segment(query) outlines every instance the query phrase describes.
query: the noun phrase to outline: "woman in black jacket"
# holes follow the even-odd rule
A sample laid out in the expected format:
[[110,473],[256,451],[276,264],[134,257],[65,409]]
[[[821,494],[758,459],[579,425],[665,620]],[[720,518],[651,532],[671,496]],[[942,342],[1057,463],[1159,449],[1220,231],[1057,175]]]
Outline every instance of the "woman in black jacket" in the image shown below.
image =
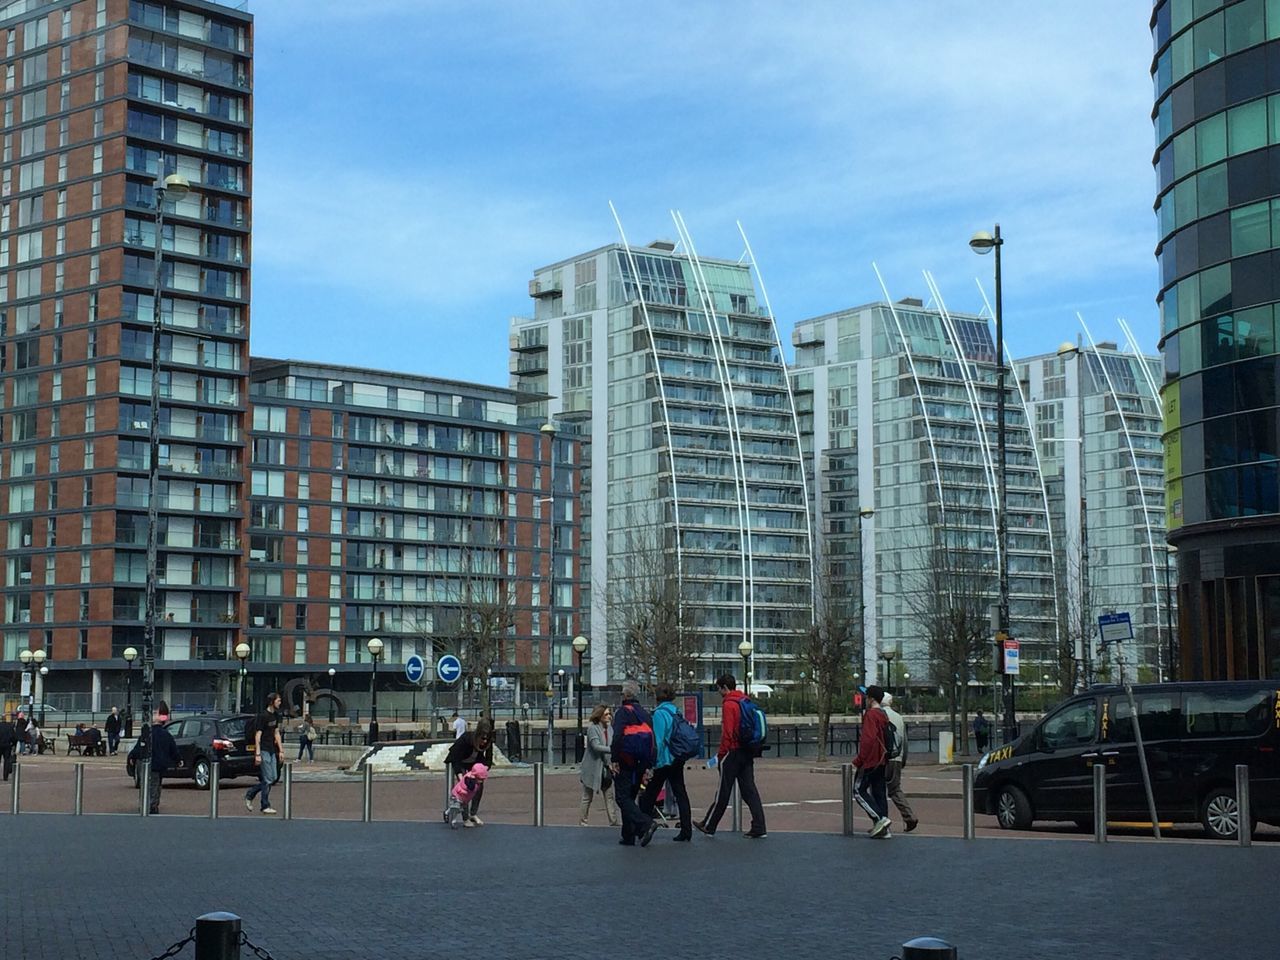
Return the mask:
[[[446,766],[451,775],[451,783],[461,773],[467,773],[475,763],[482,762],[492,770],[493,764],[493,723],[487,718],[482,718],[477,724],[475,730],[464,733],[454,741],[446,757]],[[484,784],[481,780],[468,807],[463,809],[464,827],[474,827],[483,826],[483,821],[477,816],[484,790]]]

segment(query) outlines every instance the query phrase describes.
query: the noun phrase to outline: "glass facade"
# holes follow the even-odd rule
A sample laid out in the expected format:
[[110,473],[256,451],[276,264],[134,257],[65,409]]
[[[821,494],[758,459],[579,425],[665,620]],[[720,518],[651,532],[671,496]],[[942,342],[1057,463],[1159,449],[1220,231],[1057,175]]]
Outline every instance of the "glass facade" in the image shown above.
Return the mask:
[[1276,546],[1280,538],[1280,360],[1277,356],[1277,303],[1280,299],[1280,22],[1280,4],[1272,0],[1164,0],[1153,11],[1157,195],[1159,296],[1165,375],[1163,398],[1169,539],[1179,550],[1180,674],[1190,679],[1280,677],[1280,637],[1269,614],[1280,586]]
[[625,612],[634,604],[634,584],[648,576],[678,583],[681,629],[689,633],[680,679],[704,682],[724,671],[741,675],[740,642],[751,641],[754,680],[787,683],[799,678],[794,646],[811,624],[810,542],[796,424],[774,322],[758,300],[750,268],[734,262],[686,256],[661,243],[638,249],[616,244],[537,271],[530,285],[536,315],[512,320],[512,382],[526,400],[522,416],[572,423],[592,438],[588,526],[592,576],[592,682],[614,682],[647,669],[634,663],[627,631],[644,628]]

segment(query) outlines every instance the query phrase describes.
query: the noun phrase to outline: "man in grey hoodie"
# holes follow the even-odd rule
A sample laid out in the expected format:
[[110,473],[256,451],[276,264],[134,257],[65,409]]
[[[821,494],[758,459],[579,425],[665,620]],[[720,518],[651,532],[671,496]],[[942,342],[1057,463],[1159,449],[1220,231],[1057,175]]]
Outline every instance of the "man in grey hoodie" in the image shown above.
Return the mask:
[[896,731],[897,751],[888,758],[886,774],[886,786],[888,798],[898,809],[904,820],[904,832],[910,832],[917,827],[918,821],[902,789],[902,773],[906,760],[907,751],[906,726],[904,718],[892,707],[893,695],[886,691],[882,703],[882,707]]

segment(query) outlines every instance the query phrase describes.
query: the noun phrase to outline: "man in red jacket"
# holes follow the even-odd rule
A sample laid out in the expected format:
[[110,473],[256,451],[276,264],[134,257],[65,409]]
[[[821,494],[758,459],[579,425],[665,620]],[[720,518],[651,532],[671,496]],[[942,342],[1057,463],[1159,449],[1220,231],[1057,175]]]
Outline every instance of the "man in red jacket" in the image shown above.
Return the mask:
[[888,760],[885,742],[885,729],[889,721],[881,705],[884,695],[883,688],[871,684],[865,691],[867,705],[863,717],[858,752],[853,764],[859,771],[858,782],[855,791],[856,800],[874,822],[869,834],[875,838],[889,837],[888,801],[886,787],[886,768]]
[[717,689],[722,697],[722,736],[716,759],[721,771],[720,784],[716,800],[703,821],[694,822],[694,826],[705,835],[713,836],[726,808],[733,785],[737,783],[741,796],[751,812],[751,826],[744,836],[751,839],[761,839],[767,835],[764,811],[754,780],[754,760],[758,748],[743,743],[740,732],[742,701],[746,699],[745,695],[736,689],[736,679],[727,673],[717,679]]

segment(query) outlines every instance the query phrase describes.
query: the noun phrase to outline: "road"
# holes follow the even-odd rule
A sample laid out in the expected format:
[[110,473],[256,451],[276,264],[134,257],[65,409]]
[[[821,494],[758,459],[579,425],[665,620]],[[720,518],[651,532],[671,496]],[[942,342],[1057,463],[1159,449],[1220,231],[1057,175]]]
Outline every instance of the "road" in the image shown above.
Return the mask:
[[[759,761],[756,769],[770,832],[809,832],[839,834],[842,828],[841,790],[837,764],[821,768],[804,759]],[[335,764],[294,764],[294,817],[298,819],[360,820],[362,815],[362,778],[340,771]],[[904,784],[921,824],[913,836],[962,837],[961,773],[956,767],[909,766]],[[436,821],[443,807],[444,783],[439,775],[408,775],[401,777],[378,777],[374,782],[373,819],[383,821]],[[79,757],[45,756],[23,759],[21,807],[25,813],[70,813],[73,809],[73,768]],[[85,758],[84,810],[89,813],[137,814],[137,794],[125,773],[122,755],[114,758]],[[531,824],[533,813],[533,778],[528,768],[500,768],[486,786],[482,814],[487,823]],[[545,776],[545,818],[548,825],[577,825],[580,787],[575,770],[554,769]],[[208,817],[210,795],[187,781],[165,781],[162,813]],[[978,837],[1054,837],[1089,841],[1092,836],[1071,825],[1040,824],[1036,830],[1011,834],[998,828],[992,817],[978,816]],[[686,776],[695,812],[698,816],[713,799],[718,780],[715,772],[691,764]],[[252,778],[223,783],[219,796],[220,817],[261,817],[246,811],[240,797],[253,782]],[[590,816],[593,826],[606,826],[604,810],[597,797]],[[1262,825],[1258,841],[1280,841],[1280,830]],[[1203,834],[1193,826],[1168,832],[1176,838],[1199,838]],[[1115,830],[1116,835],[1137,838],[1147,835],[1141,830]],[[282,809],[282,787],[276,785],[272,803]],[[855,810],[855,823],[859,831],[867,826],[861,810]],[[0,815],[8,815],[8,802],[0,804]],[[726,830],[731,826],[727,815],[720,828]]]

